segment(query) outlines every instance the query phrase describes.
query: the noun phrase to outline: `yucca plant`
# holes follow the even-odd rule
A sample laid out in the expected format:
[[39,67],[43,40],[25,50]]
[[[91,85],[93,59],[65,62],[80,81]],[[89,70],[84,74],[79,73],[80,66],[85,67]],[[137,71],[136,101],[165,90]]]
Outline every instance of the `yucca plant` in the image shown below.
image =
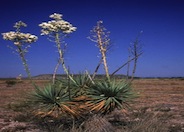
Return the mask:
[[36,115],[41,115],[42,117],[49,116],[56,117],[63,116],[67,116],[69,115],[73,117],[77,117],[79,115],[78,112],[75,107],[77,106],[75,103],[70,101],[68,96],[68,92],[66,92],[61,86],[60,88],[56,87],[53,85],[47,85],[43,88],[41,88],[37,86],[35,86],[35,90],[31,97],[32,104],[33,103],[36,107]]
[[94,79],[96,72],[97,72],[99,67],[102,62],[103,62],[104,68],[106,74],[106,78],[110,81],[109,70],[107,60],[107,53],[111,45],[110,43],[110,39],[109,36],[110,32],[106,31],[108,30],[103,26],[103,21],[98,21],[96,26],[94,26],[94,27],[91,31],[91,37],[88,37],[90,40],[96,43],[97,43],[97,48],[98,46],[101,55],[101,59],[100,62],[96,68],[95,72],[94,72],[93,77]]
[[135,94],[132,91],[130,84],[128,84],[124,81],[118,81],[114,80],[109,82],[108,80],[103,80],[105,81],[100,81],[95,83],[89,90],[87,96],[92,99],[88,101],[87,100],[86,104],[91,112],[94,112],[100,114],[106,114],[111,112],[116,108],[123,108],[128,107],[128,102],[133,98]]
[[[62,14],[55,13],[49,16],[52,20],[47,22],[43,22],[40,24],[38,25],[42,28],[41,31],[41,35],[48,35],[52,42],[53,41],[54,41],[58,50],[59,55],[59,59],[57,64],[54,70],[53,79],[53,85],[55,82],[56,74],[58,69],[61,63],[66,74],[68,75],[71,80],[73,80],[71,76],[70,77],[69,72],[65,63],[64,56],[65,51],[66,49],[66,45],[68,44],[64,44],[63,41],[64,38],[68,37],[69,34],[75,31],[76,31],[77,28],[73,26],[73,25],[66,21],[62,19]],[[55,38],[54,39],[54,40],[51,39]]]
[[71,86],[73,93],[74,91],[74,97],[79,97],[77,96],[85,95],[87,90],[88,89],[90,88],[93,82],[90,77],[90,76],[86,71],[85,73],[81,73],[77,75],[77,76],[73,78],[75,82],[76,83],[72,82],[70,84],[70,88]]
[[21,21],[19,21],[15,23],[14,27],[16,30],[17,31],[12,31],[4,33],[2,33],[4,41],[5,40],[9,40],[13,42],[15,47],[9,46],[8,47],[13,50],[13,53],[18,54],[20,57],[23,65],[27,74],[29,79],[31,79],[31,75],[30,70],[28,66],[27,61],[25,57],[25,56],[28,51],[29,46],[30,48],[30,44],[37,41],[38,37],[29,33],[22,33],[21,30],[22,27],[27,27],[27,24]]
[[89,74],[87,73],[89,72],[84,72],[86,73],[80,73],[75,76],[72,76],[73,80],[72,82],[69,77],[68,79],[56,80],[55,86],[56,85],[58,87],[66,86],[65,87],[66,89],[64,90],[70,92],[70,94],[71,98],[75,98],[76,97],[85,95],[88,88],[90,88],[93,83],[93,82]]

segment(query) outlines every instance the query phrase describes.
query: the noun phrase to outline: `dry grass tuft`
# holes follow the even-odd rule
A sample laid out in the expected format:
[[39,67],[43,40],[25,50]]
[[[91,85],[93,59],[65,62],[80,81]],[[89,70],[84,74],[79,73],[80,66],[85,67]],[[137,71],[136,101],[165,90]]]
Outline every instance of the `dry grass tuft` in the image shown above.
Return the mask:
[[157,117],[149,115],[145,116],[145,117],[141,119],[137,118],[137,122],[136,120],[135,123],[132,124],[130,129],[133,130],[130,132],[167,132],[166,126],[165,126],[164,122]]
[[86,132],[114,132],[115,130],[111,123],[110,122],[109,123],[107,119],[102,117],[98,115],[94,115],[94,116],[86,121],[84,125],[85,129]]

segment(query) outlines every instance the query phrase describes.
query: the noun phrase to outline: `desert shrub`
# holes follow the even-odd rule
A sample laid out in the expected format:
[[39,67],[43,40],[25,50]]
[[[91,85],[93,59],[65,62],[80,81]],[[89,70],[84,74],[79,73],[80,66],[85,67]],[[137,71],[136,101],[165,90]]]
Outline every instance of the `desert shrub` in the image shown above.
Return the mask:
[[88,91],[87,96],[92,99],[86,102],[86,104],[91,109],[88,109],[92,112],[102,114],[107,114],[111,112],[116,108],[124,108],[128,107],[128,101],[129,101],[134,97],[135,97],[133,92],[132,91],[130,84],[128,84],[124,81],[119,81],[119,82],[114,80],[109,82],[108,80],[103,80],[105,81],[100,81],[93,84],[92,86]]
[[115,130],[111,123],[110,122],[109,123],[107,119],[98,115],[94,115],[94,116],[86,121],[85,120],[84,127],[84,131],[89,132],[114,132]]
[[65,88],[61,87],[56,87],[53,85],[47,85],[43,88],[41,88],[37,86],[34,87],[36,88],[30,99],[33,104],[35,104],[36,110],[36,115],[41,115],[42,117],[49,116],[57,117],[61,116],[65,116],[69,115],[73,117],[77,116],[78,114],[79,113],[75,110],[76,104],[75,106],[75,102],[70,101],[68,92],[65,91]]
[[87,99],[86,92],[92,82],[89,79],[86,74],[80,74],[80,75],[73,78],[74,81],[69,82],[71,81],[69,79],[57,80],[56,80],[55,84],[51,85],[52,84],[47,85],[43,88],[41,88],[35,85],[35,89],[33,93],[30,97],[29,99],[31,103],[29,103],[35,105],[35,109],[39,109],[35,112],[36,115],[40,115],[41,117],[50,116],[56,117],[67,116],[71,116],[75,118],[77,117],[77,118],[84,115],[84,113],[89,113],[85,110],[87,110],[85,103],[85,99]]
[[29,100],[28,102],[26,98],[25,100],[17,100],[14,102],[9,103],[7,107],[8,109],[12,109],[13,111],[20,112],[24,112],[26,111],[24,110],[29,111],[27,110],[31,108],[31,103],[30,105]]
[[[60,120],[64,119],[70,123],[76,119],[74,118],[85,117],[83,116],[93,117],[84,121],[84,130],[74,126],[73,125],[72,130],[96,131],[101,132],[115,131],[111,125],[105,118],[101,117],[103,115],[109,114],[117,108],[122,109],[129,107],[129,102],[135,95],[132,91],[131,87],[131,83],[134,77],[135,71],[136,71],[137,61],[142,52],[139,42],[138,37],[136,39],[129,47],[129,54],[128,61],[123,64],[116,70],[110,74],[107,61],[107,54],[111,46],[111,42],[109,37],[110,33],[103,25],[103,21],[98,21],[96,26],[91,30],[91,37],[89,37],[90,40],[96,43],[96,45],[99,49],[100,56],[100,60],[91,78],[88,72],[82,73],[77,76],[72,76],[70,73],[69,67],[66,66],[65,61],[64,54],[66,51],[66,44],[63,40],[68,37],[69,34],[75,31],[78,29],[68,22],[63,19],[61,14],[55,13],[49,16],[52,20],[47,22],[43,22],[39,25],[41,28],[41,35],[46,35],[51,42],[55,42],[59,55],[58,61],[55,67],[52,80],[53,83],[42,87],[36,86],[32,79],[32,84],[34,85],[35,89],[29,97],[29,104],[33,109],[35,115],[43,120],[52,117],[50,124],[45,123],[48,127],[48,131],[52,131],[54,125],[55,126],[54,131],[58,131],[64,128],[63,125],[68,123],[64,123]],[[31,79],[31,74],[25,56],[29,47],[24,44],[27,43],[29,44],[37,41],[37,36],[29,34],[21,33],[20,30],[21,27],[26,27],[27,25],[21,21],[20,21],[15,24],[16,32],[9,32],[1,34],[5,40],[11,40],[16,48],[15,50],[19,55],[22,61],[29,79]],[[112,80],[113,76],[116,73],[126,65],[128,66],[127,75],[127,81],[122,81]],[[60,65],[62,65],[62,67],[67,76],[67,79],[59,80],[55,81],[57,71]],[[95,77],[101,64],[103,64],[105,72],[105,77],[102,78],[102,80],[95,80]],[[133,60],[134,62],[131,79],[129,74],[130,64]],[[11,81],[7,82],[8,87],[16,84],[16,81]],[[23,120],[20,115],[19,120]],[[139,130],[140,126],[135,129]],[[13,108],[17,109],[20,107],[15,107]],[[61,125],[57,124],[61,123]]]
[[73,124],[70,130],[68,131],[71,132],[115,132],[116,130],[114,126],[108,121],[108,119],[99,115],[94,115],[90,118],[87,118],[86,120],[79,124]]
[[73,98],[83,95],[85,95],[87,91],[92,85],[92,81],[89,76],[91,76],[87,73],[79,73],[78,75],[74,76],[73,77],[73,81],[72,81],[68,78],[69,79],[56,80],[55,84],[53,84],[57,87],[60,87],[65,86],[65,91],[71,92],[70,93],[71,98]]
[[62,80],[58,82],[57,82],[53,85],[47,85],[43,88],[41,88],[37,86],[35,86],[35,90],[32,95],[30,99],[30,100],[35,106],[36,110],[35,114],[43,117],[48,116],[58,117],[65,116],[71,116],[75,118],[93,115],[94,114],[99,114],[101,115],[108,114],[113,111],[117,108],[119,109],[123,109],[129,107],[129,102],[135,95],[131,88],[131,85],[125,81],[118,81],[114,80],[109,82],[108,80],[100,81],[94,81],[90,80],[88,76],[84,74],[81,75],[73,78],[76,83],[72,82],[68,82],[68,80]]
[[17,82],[14,80],[7,80],[6,83],[8,87],[15,85]]
[[75,84],[73,81],[70,85],[70,86],[72,89],[73,92],[74,90],[74,97],[81,96],[81,95],[85,95],[87,91],[92,85],[92,81],[90,79],[88,74],[86,73],[82,73],[78,75],[79,76],[74,77]]
[[131,125],[130,123],[130,128],[128,128],[132,131],[130,132],[167,132],[167,130],[166,126],[163,121],[159,119],[160,118],[150,115],[148,115],[142,118],[139,118],[139,120],[134,122]]

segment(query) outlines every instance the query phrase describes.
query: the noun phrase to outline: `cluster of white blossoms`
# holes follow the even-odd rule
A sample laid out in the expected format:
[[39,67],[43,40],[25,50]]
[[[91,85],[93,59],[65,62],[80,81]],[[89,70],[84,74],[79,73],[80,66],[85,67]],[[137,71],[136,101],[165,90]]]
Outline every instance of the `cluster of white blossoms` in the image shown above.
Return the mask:
[[21,33],[20,30],[21,27],[25,27],[27,26],[24,22],[20,21],[18,22],[16,22],[14,26],[16,28],[16,32],[12,31],[6,33],[2,33],[3,37],[4,40],[8,40],[13,41],[15,45],[21,45],[25,43],[30,43],[35,42],[38,38],[38,37],[29,33]]
[[58,33],[60,32],[68,34],[73,32],[76,31],[77,28],[72,26],[73,25],[68,22],[62,19],[62,15],[60,14],[55,13],[51,15],[50,14],[50,18],[55,19],[47,22],[44,22],[38,25],[42,28],[41,33],[41,35],[48,35],[54,33]]
[[21,21],[17,21],[19,22],[16,22],[14,26],[15,28],[20,30],[21,25],[23,27],[27,27],[27,24]]
[[38,39],[37,36],[33,35],[29,33],[23,33],[11,31],[10,32],[4,33],[2,33],[3,37],[3,39],[13,41],[15,45],[20,45],[24,43],[30,43],[34,42]]

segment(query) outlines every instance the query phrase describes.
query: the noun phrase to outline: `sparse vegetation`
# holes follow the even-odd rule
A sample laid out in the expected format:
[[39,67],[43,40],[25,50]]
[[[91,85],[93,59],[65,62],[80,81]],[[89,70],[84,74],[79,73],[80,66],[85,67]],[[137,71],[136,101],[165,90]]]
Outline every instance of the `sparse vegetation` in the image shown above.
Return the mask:
[[[183,101],[184,97],[183,95],[184,81],[179,79],[137,79],[132,83],[134,90],[139,92],[139,98],[136,98],[130,105],[129,109],[121,110],[116,110],[104,116],[98,115],[86,115],[85,118],[80,118],[73,120],[73,118],[64,116],[59,118],[54,118],[50,116],[41,117],[39,116],[34,116],[33,109],[32,105],[31,107],[29,101],[28,103],[22,95],[23,92],[28,94],[35,89],[29,81],[25,80],[23,84],[18,83],[12,88],[7,88],[4,79],[2,82],[0,79],[0,91],[1,95],[0,106],[0,124],[1,128],[0,130],[5,131],[16,130],[15,126],[22,129],[16,129],[18,130],[31,131],[51,131],[78,132],[82,132],[90,129],[87,124],[91,123],[93,119],[98,122],[103,122],[107,124],[105,130],[112,130],[116,132],[126,131],[125,132],[135,131],[135,132],[147,130],[155,132],[178,132],[183,131],[184,127],[183,123],[183,112],[184,108]],[[35,80],[36,84],[41,87],[50,82],[50,80]],[[27,85],[27,90],[21,88],[21,85]],[[162,111],[166,107],[170,108],[170,111]],[[98,125],[95,129],[97,130]],[[97,124],[100,126],[100,123]],[[91,127],[95,127],[94,125]],[[24,126],[22,128],[20,126]],[[96,119],[93,118],[96,117]]]
[[[34,80],[34,83],[26,83],[18,85],[18,82],[10,80],[5,82],[8,86],[16,84],[16,87],[27,87],[31,85],[30,91],[26,91],[26,95],[20,99],[24,101],[15,103],[8,103],[7,107],[17,114],[11,119],[15,122],[32,122],[36,128],[42,131],[57,132],[55,131],[78,132],[84,131],[89,132],[116,132],[120,131],[143,132],[163,132],[177,130],[183,130],[182,124],[171,127],[167,127],[170,125],[169,118],[174,118],[171,116],[173,109],[169,106],[154,104],[158,97],[165,93],[160,94],[158,89],[155,94],[151,95],[145,93],[146,90],[154,90],[149,87],[154,86],[152,81],[146,88],[144,81],[138,79],[139,84],[140,99],[135,99],[136,95],[135,89],[137,88],[137,83],[133,82],[139,57],[143,53],[138,36],[128,49],[129,53],[127,62],[123,63],[120,67],[116,69],[111,74],[109,71],[107,59],[107,54],[111,46],[109,33],[103,25],[103,21],[98,21],[96,26],[92,30],[89,39],[96,43],[96,45],[99,49],[100,57],[99,63],[97,65],[93,74],[89,74],[87,70],[77,76],[73,76],[70,72],[69,67],[66,67],[64,55],[66,48],[66,44],[62,43],[62,40],[70,33],[74,32],[77,28],[72,26],[69,22],[63,20],[61,14],[55,13],[49,16],[53,19],[52,21],[44,22],[40,24],[42,35],[49,35],[54,41],[58,50],[59,58],[53,74],[52,83],[50,79],[47,83],[36,84],[37,80]],[[4,39],[13,41],[18,50],[16,50],[19,54],[29,78],[31,80],[31,75],[25,58],[25,54],[27,51],[27,47],[23,47],[23,43],[31,43],[37,40],[36,36],[29,34],[24,34],[20,32],[20,26],[26,26],[26,24],[21,21],[15,24],[16,32],[4,33],[3,36]],[[67,76],[66,78],[56,79],[56,73],[60,64],[61,64]],[[127,65],[127,75],[123,78],[116,78],[114,74]],[[104,75],[101,79],[95,77],[102,63],[104,67]],[[27,126],[18,124],[11,130],[16,131],[22,131],[27,130]],[[170,82],[169,85],[175,86],[179,83],[174,82]],[[130,65],[133,61],[132,71],[130,71]],[[163,90],[160,83],[158,83],[159,89]],[[8,131],[8,128],[4,127],[2,131]],[[21,95],[21,89],[19,92],[19,96]],[[14,98],[19,97],[15,95]],[[133,98],[135,101],[131,102]]]
[[[34,84],[35,90],[32,95],[31,101],[30,102],[34,104],[37,111],[36,116],[41,115],[41,117],[51,116],[56,117],[66,116],[70,115],[73,119],[80,118],[89,113],[93,115],[97,114],[104,115],[109,114],[117,108],[123,109],[129,105],[128,102],[134,95],[131,88],[131,82],[133,79],[136,67],[137,60],[140,54],[139,54],[138,38],[133,44],[130,48],[134,58],[127,61],[129,65],[131,60],[135,60],[134,63],[134,69],[133,69],[131,81],[119,81],[110,79],[114,76],[109,76],[108,64],[106,58],[110,45],[109,31],[108,33],[100,20],[97,22],[97,26],[94,26],[92,32],[92,37],[88,37],[93,41],[96,42],[100,52],[102,58],[96,68],[94,73],[92,77],[87,71],[78,75],[77,77],[73,77],[70,73],[68,68],[66,67],[64,59],[64,52],[66,47],[61,43],[61,38],[63,38],[77,29],[68,22],[61,19],[62,15],[55,13],[49,16],[55,20],[47,22],[49,23],[44,22],[39,25],[42,29],[41,31],[43,35],[48,35],[54,38],[55,43],[59,53],[59,59],[58,63],[55,68],[53,76],[53,83],[41,88],[35,85]],[[61,63],[68,79],[63,80],[59,80],[55,81],[55,75],[58,67]],[[101,80],[96,80],[95,76],[101,63],[103,63],[106,77]]]

